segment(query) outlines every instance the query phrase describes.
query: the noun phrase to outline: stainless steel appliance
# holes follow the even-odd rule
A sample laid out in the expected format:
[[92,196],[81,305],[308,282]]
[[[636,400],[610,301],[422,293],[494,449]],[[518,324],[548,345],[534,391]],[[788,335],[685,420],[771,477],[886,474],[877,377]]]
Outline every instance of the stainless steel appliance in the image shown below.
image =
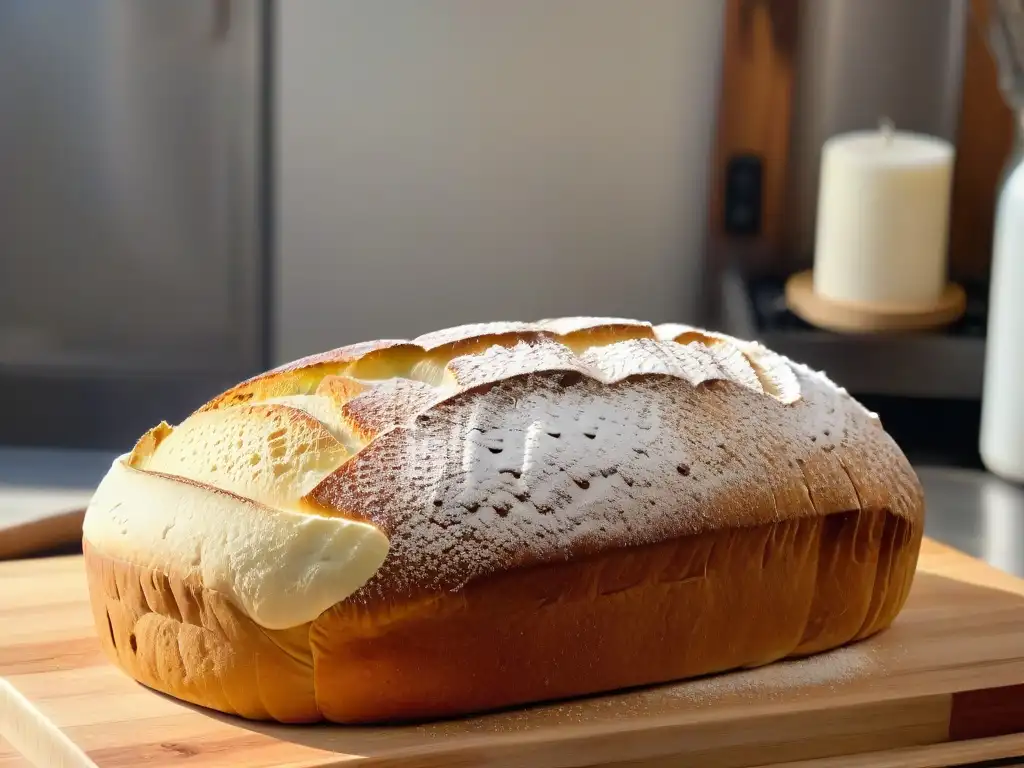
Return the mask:
[[262,367],[266,363],[264,213],[266,80],[263,76],[266,12],[263,4],[244,0],[81,0],[6,0],[0,4],[0,330],[0,443],[123,446],[161,418],[174,418],[228,384]]
[[715,104],[718,99],[724,5],[721,0],[494,0],[307,0],[274,4],[260,0],[4,0],[0,10],[0,402],[24,404],[0,417],[0,443],[124,447],[160,418],[177,419],[218,390],[270,364],[369,337],[407,336],[461,322],[538,317],[569,313],[639,316],[656,321],[698,321]]

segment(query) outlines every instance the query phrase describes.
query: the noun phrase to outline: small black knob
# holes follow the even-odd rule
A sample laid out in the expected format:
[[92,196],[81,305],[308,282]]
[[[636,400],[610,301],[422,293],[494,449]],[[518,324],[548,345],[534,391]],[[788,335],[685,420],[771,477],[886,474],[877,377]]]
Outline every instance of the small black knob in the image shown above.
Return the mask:
[[724,205],[724,228],[727,234],[745,236],[756,236],[760,234],[762,222],[763,188],[763,164],[761,158],[755,155],[734,155],[728,162],[726,167]]

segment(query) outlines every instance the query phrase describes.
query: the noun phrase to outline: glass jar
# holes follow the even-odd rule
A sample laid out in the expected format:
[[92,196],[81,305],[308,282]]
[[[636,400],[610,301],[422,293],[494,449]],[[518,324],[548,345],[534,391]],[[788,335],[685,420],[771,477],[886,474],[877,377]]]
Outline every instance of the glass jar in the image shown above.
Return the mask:
[[1015,145],[1004,171],[998,191],[989,294],[989,310],[986,346],[980,441],[980,453],[985,466],[995,474],[1016,482],[1024,482],[1024,141],[1022,137],[1023,114],[1018,114]]

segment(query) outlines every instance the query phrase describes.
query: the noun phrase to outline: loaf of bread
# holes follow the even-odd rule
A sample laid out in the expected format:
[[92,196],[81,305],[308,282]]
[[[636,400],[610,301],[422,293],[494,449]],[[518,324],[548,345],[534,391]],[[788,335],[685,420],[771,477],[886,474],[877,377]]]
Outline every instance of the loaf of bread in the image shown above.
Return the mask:
[[922,536],[925,503],[917,476],[877,418],[827,378],[755,344],[687,326],[573,317],[530,324],[493,324],[455,328],[408,341],[381,341],[340,348],[262,374],[211,400],[174,428],[162,422],[112,465],[86,513],[83,548],[96,627],[109,658],[142,684],[192,703],[254,719],[364,723],[438,718],[671,681],[812,654],[868,637],[894,621],[911,587]]

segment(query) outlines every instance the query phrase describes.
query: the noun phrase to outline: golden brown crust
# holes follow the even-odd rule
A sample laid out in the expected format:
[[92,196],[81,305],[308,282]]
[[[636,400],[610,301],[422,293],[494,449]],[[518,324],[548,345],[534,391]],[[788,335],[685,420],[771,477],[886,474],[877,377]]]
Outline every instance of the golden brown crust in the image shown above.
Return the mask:
[[354,344],[303,358],[257,375],[239,384],[211,400],[197,410],[202,411],[234,406],[256,400],[264,400],[274,397],[313,392],[324,377],[338,373],[357,361],[375,351],[403,345],[399,340],[380,340]]
[[140,683],[188,702],[253,719],[271,719],[286,722],[312,722],[322,719],[314,695],[313,665],[308,640],[308,625],[282,631],[265,630],[254,623],[231,601],[191,580],[155,569],[149,569],[109,558],[84,541],[83,549],[94,621],[106,656]]
[[[326,460],[301,470],[301,493],[280,482],[282,499],[232,469],[236,494],[263,492],[266,531],[283,531],[301,557],[314,550],[300,535],[313,519],[338,528],[333,558],[343,569],[357,528],[381,540],[380,555],[343,590],[314,605],[288,598],[296,612],[259,615],[258,605],[294,594],[276,581],[264,536],[199,536],[196,521],[210,519],[195,491],[180,516],[173,487],[160,495],[161,530],[190,543],[172,548],[181,573],[156,551],[147,526],[126,525],[152,512],[141,481],[123,509],[116,480],[87,524],[86,558],[97,626],[116,662],[145,684],[200,704],[256,718],[357,722],[441,716],[687,677],[831,648],[881,629],[893,620],[909,590],[923,530],[924,496],[915,472],[876,417],[822,375],[749,343],[701,329],[614,319],[564,318],[536,323],[496,323],[447,329],[409,341],[370,342],[312,356],[245,381],[201,407],[186,428],[206,436],[205,419],[242,429],[241,417],[254,409],[297,410],[337,446],[337,462],[313,441],[306,449]],[[282,438],[264,418],[256,431],[274,464],[252,449],[256,464],[285,478],[297,461],[275,443]],[[170,451],[172,428],[163,424],[140,442],[135,455]],[[219,506],[218,531],[239,520]],[[315,556],[303,574],[324,571]],[[182,488],[199,479],[182,470]],[[239,445],[217,434],[214,445]],[[244,667],[256,663],[258,681]]]
[[147,686],[194,703],[251,718],[299,722],[324,718],[345,724],[434,718],[669,681],[818,652],[874,634],[890,625],[908,595],[921,541],[921,527],[882,509],[792,520],[749,529],[730,529],[639,547],[614,550],[585,559],[508,572],[472,584],[460,592],[370,606],[345,601],[311,624],[278,633],[259,628],[221,595],[170,575],[115,562],[85,546],[93,608],[105,650],[127,672]]

